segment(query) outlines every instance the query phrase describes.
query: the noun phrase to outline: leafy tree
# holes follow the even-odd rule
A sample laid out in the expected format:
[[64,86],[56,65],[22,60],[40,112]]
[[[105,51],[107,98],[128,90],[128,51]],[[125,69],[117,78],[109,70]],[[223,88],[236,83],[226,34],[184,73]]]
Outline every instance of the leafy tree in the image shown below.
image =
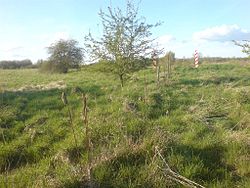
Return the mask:
[[77,41],[72,39],[70,40],[64,40],[62,39],[54,43],[50,45],[52,46],[48,47],[48,52],[50,55],[48,64],[51,64],[46,67],[48,67],[52,68],[53,72],[66,73],[67,73],[69,68],[76,68],[78,69],[83,60],[83,53],[82,48],[78,47],[78,43]]
[[233,42],[238,46],[242,47],[242,52],[246,54],[250,57],[250,41],[248,40],[243,40],[242,42],[234,41]]
[[127,1],[126,10],[127,11],[123,11],[119,8],[113,8],[109,7],[107,12],[100,11],[99,14],[102,22],[103,30],[102,36],[98,39],[94,39],[90,32],[85,38],[85,43],[86,49],[90,54],[90,58],[93,60],[104,59],[114,64],[114,73],[118,75],[123,88],[124,82],[124,77],[129,73],[135,69],[135,65],[142,57],[147,55],[152,45],[153,39],[150,38],[152,34],[150,30],[154,27],[158,26],[160,24],[149,24],[145,23],[145,18],[138,17],[138,9],[131,1]]

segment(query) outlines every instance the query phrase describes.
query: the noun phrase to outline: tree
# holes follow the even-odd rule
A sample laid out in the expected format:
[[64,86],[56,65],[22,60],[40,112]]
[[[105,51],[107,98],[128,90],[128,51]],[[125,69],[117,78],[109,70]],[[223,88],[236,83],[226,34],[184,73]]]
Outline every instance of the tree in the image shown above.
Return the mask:
[[[168,51],[164,57],[164,59],[165,63],[164,61],[165,68],[164,66],[165,71],[163,72],[165,72],[164,76],[165,74],[165,78],[170,79],[171,76],[172,66],[175,61],[175,53],[171,51],[169,51],[169,53]],[[167,69],[167,73],[166,71]]]
[[250,56],[250,41],[248,40],[243,40],[242,42],[234,41],[233,42],[238,46],[242,47],[242,52],[248,54],[246,55]]
[[50,54],[49,61],[50,66],[54,72],[65,73],[67,73],[69,68],[76,68],[78,69],[83,60],[83,52],[82,48],[78,47],[78,43],[77,41],[72,39],[70,40],[64,40],[62,39],[54,43],[50,45],[52,46],[48,47],[48,53]]
[[113,8],[109,7],[107,12],[100,11],[99,14],[102,22],[103,30],[102,36],[98,39],[94,39],[90,32],[85,38],[85,43],[86,49],[90,54],[91,59],[94,60],[104,59],[114,64],[114,73],[118,75],[123,88],[124,82],[124,76],[133,71],[135,67],[135,63],[148,53],[149,55],[153,39],[150,38],[152,34],[150,30],[154,27],[158,26],[159,24],[145,24],[145,18],[138,18],[138,9],[131,1],[127,1],[126,10],[127,11],[123,11],[119,8]]

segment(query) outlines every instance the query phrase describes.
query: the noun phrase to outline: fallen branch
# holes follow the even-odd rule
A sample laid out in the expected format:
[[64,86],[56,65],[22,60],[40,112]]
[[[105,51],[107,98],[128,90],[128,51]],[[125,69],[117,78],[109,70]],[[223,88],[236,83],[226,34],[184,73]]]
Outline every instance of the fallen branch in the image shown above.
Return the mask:
[[183,185],[193,188],[205,188],[205,187],[185,177],[180,175],[172,170],[169,166],[165,159],[163,157],[158,149],[157,145],[155,148],[155,150],[157,155],[158,155],[165,165],[165,168],[163,168],[157,167],[160,168],[163,172],[164,170],[164,175],[168,177],[168,178],[173,180]]
[[235,128],[243,122],[243,120],[247,119],[245,118],[250,116],[249,115],[248,113],[245,113],[243,118],[238,121],[230,130],[232,131],[236,129]]

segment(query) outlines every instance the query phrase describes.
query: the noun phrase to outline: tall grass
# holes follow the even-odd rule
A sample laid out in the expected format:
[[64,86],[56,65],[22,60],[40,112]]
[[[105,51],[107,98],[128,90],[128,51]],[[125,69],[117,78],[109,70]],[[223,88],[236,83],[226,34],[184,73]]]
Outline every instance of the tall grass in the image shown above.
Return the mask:
[[[93,186],[100,187],[182,187],[179,183],[166,177],[163,171],[158,167],[162,165],[162,160],[156,157],[155,149],[157,145],[162,156],[173,171],[206,187],[247,187],[250,182],[249,140],[250,110],[249,89],[250,65],[233,63],[217,64],[203,63],[198,69],[194,69],[187,61],[179,64],[175,64],[169,84],[160,83],[156,86],[154,71],[148,68],[135,72],[125,84],[124,88],[120,89],[118,80],[112,74],[104,72],[94,65],[84,67],[81,71],[69,73],[65,75],[45,75],[33,70],[0,70],[0,85],[4,82],[5,88],[0,94],[0,187],[80,187],[87,184],[85,166],[88,159],[88,148],[83,144],[87,139],[82,122],[82,97],[74,93],[76,87],[84,93],[88,93],[88,126],[92,128],[89,136],[92,142],[91,182]],[[61,90],[56,88],[49,90],[33,90],[15,91],[19,88],[28,85],[48,84],[59,79],[67,85],[65,91],[72,110],[72,125],[74,125],[74,134],[68,120],[68,107],[61,102]],[[74,136],[78,140],[75,146]]]

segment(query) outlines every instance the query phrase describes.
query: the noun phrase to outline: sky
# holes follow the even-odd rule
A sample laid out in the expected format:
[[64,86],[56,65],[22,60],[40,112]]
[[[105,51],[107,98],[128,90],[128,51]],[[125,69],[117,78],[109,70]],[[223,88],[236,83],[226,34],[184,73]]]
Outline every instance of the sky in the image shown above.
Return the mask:
[[[166,51],[172,50],[178,58],[191,57],[196,49],[204,56],[215,57],[245,57],[246,55],[241,52],[241,48],[235,45],[231,40],[250,40],[250,13],[249,9],[250,5],[250,0],[139,0],[134,0],[139,6],[139,16],[145,17],[147,23],[151,23],[162,22],[162,26],[152,29],[153,37],[156,38],[156,43]],[[97,37],[102,34],[101,23],[98,13],[101,9],[106,11],[108,6],[125,8],[126,0],[0,0],[0,60],[14,60],[31,59],[34,64],[37,60],[48,58],[47,49],[48,46],[60,39],[74,39],[78,41],[80,46],[83,47],[84,40],[84,36],[90,31]]]

